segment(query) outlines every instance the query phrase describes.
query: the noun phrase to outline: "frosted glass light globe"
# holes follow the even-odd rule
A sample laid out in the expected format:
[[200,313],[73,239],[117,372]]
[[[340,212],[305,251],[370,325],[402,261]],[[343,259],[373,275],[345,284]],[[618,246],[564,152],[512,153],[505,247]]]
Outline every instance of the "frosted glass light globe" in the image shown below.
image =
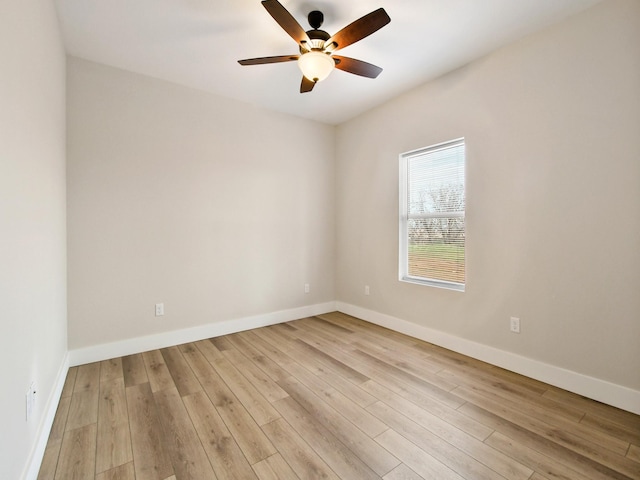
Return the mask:
[[324,80],[332,72],[335,67],[335,63],[332,57],[329,55],[320,51],[311,51],[301,55],[298,59],[298,65],[304,76],[308,79],[314,82],[318,82]]

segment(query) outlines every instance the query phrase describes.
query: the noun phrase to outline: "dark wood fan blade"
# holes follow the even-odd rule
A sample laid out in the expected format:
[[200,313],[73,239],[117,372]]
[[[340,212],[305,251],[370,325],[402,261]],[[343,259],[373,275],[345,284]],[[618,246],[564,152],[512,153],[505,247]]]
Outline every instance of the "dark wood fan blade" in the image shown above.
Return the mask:
[[314,82],[310,80],[303,76],[300,88],[300,93],[304,93],[312,91],[314,87],[316,82]]
[[347,57],[333,55],[333,57],[336,62],[336,68],[347,72],[369,78],[376,78],[381,73],[383,69],[375,65],[359,60]]
[[333,51],[343,48],[356,42],[370,35],[389,23],[391,19],[383,8],[379,8],[355,21],[350,24],[331,37],[324,45],[336,44]]
[[279,25],[299,44],[302,44],[309,41],[309,37],[305,31],[290,13],[276,0],[264,0],[261,2],[264,7]]
[[298,59],[300,55],[285,55],[281,56],[275,56],[255,58],[250,59],[238,60],[238,63],[242,65],[254,65],[276,63],[294,61]]

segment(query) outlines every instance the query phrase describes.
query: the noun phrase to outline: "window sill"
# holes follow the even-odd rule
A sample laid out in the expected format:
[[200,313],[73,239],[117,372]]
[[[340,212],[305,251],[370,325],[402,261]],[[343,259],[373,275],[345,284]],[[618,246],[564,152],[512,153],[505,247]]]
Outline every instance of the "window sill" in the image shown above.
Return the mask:
[[461,292],[465,292],[465,284],[451,282],[432,280],[425,279],[414,277],[405,276],[398,279],[402,282],[410,283],[439,288]]

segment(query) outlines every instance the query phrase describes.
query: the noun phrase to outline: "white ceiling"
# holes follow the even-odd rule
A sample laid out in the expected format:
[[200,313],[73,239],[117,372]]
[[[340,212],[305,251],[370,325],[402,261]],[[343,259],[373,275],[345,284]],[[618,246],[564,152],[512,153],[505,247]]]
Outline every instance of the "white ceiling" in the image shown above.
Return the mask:
[[342,50],[340,54],[378,65],[385,69],[375,81],[336,70],[310,93],[299,94],[301,75],[295,62],[253,66],[239,66],[237,59],[298,53],[297,45],[277,24],[257,0],[55,0],[68,54],[258,105],[270,109],[333,124],[347,120],[403,92],[465,64],[525,35],[594,5],[601,0],[394,0],[279,0],[307,31],[307,13],[312,10],[321,10],[326,17],[322,29],[332,34],[356,19],[382,6],[391,18],[391,23],[372,35]]

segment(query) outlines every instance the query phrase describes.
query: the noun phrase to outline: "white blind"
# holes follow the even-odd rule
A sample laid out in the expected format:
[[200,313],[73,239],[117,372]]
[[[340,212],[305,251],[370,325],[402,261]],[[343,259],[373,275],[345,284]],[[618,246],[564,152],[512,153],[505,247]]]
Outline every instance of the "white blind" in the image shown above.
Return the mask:
[[461,139],[406,154],[406,204],[405,233],[406,269],[405,276],[410,278],[461,285],[465,283],[465,141]]

